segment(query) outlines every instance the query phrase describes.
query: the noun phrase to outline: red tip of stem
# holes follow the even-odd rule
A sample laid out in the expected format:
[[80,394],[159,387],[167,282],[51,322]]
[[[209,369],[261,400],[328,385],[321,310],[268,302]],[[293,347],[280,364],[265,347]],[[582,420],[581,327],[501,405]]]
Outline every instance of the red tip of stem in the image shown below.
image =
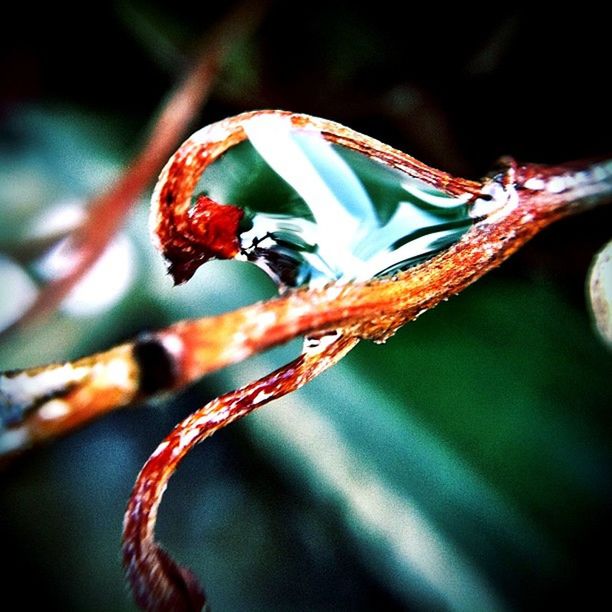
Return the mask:
[[190,215],[193,225],[193,231],[202,241],[203,246],[215,257],[221,259],[228,259],[234,257],[239,251],[238,225],[244,214],[243,209],[230,205],[221,205],[204,195],[200,195],[195,204],[190,210]]
[[238,226],[244,214],[243,210],[235,206],[229,205],[221,205],[204,195],[200,195],[194,205],[188,210],[188,234],[176,236],[164,245],[164,254],[169,263],[169,270],[173,277],[176,284],[184,282],[193,276],[198,267],[212,259],[231,259],[239,253],[240,245],[238,234]]

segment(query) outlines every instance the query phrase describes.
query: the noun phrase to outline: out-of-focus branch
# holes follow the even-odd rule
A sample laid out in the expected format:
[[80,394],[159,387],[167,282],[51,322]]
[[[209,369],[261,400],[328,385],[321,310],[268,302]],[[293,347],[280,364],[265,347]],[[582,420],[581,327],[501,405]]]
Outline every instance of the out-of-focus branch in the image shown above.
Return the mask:
[[10,326],[0,332],[0,341],[12,332],[23,328],[53,311],[96,261],[121,225],[130,208],[143,191],[153,182],[169,156],[183,137],[199,109],[209,96],[215,79],[224,60],[234,46],[257,26],[265,10],[265,2],[247,1],[241,3],[213,28],[198,51],[192,67],[162,105],[142,148],[119,178],[107,191],[96,197],[90,202],[87,219],[69,239],[69,249],[72,266],[66,274],[49,282],[41,291],[34,302],[22,316]]

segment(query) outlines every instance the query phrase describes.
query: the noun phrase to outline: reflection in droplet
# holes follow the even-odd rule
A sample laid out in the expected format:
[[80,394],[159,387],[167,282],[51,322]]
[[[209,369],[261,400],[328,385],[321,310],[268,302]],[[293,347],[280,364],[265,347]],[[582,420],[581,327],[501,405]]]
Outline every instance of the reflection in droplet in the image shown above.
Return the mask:
[[470,196],[452,197],[380,161],[326,140],[321,133],[309,128],[298,128],[283,117],[263,115],[244,123],[247,139],[231,148],[205,170],[199,185],[199,192],[214,202],[241,209],[236,247],[228,242],[226,253],[219,256],[248,260],[261,266],[282,288],[321,285],[331,281],[359,281],[405,269],[429,257],[456,242],[472,223],[467,204]]

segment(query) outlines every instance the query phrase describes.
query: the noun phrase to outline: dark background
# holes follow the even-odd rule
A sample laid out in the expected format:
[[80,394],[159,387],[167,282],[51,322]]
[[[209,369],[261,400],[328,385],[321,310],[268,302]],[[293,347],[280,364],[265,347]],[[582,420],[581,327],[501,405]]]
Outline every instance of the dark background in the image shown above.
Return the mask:
[[[467,558],[511,609],[540,609],[554,600],[579,607],[587,594],[608,600],[604,551],[609,550],[611,357],[592,330],[583,286],[592,257],[611,236],[610,212],[603,209],[557,223],[474,288],[405,329],[385,346],[360,346],[342,371],[357,389],[363,380],[388,396],[389,406],[371,406],[366,393],[362,403],[345,407],[347,420],[379,410],[381,422],[400,405],[404,424],[413,419],[440,448],[448,448],[534,527],[534,532],[515,534],[526,545],[520,554],[508,543],[512,536],[489,533],[479,541],[477,515],[456,515],[453,506],[433,508],[436,492],[406,467],[401,488]],[[318,2],[303,4],[272,2],[261,26],[232,56],[194,127],[253,108],[278,108],[324,116],[381,139],[436,167],[475,179],[487,173],[501,155],[547,164],[609,154],[609,23],[588,3],[569,10],[536,11],[504,2],[476,11],[461,4],[445,10],[435,3],[404,5],[403,13],[388,5]],[[206,442],[176,475],[161,511],[164,541],[207,581],[215,609],[289,610],[445,609],[418,594],[418,578],[405,590],[372,569],[367,546],[356,545],[348,510],[304,481],[304,467],[285,468],[282,447],[268,447],[242,423]],[[139,147],[145,128],[204,30],[227,11],[228,3],[85,4],[80,8],[19,6],[5,30],[0,66],[2,159],[40,155],[52,176],[63,141],[45,145],[22,115],[36,108],[49,119],[73,116],[84,156],[105,156],[124,163]],[[0,530],[5,566],[1,589],[25,604],[68,610],[131,609],[120,572],[119,545],[121,514],[139,466],[178,419],[245,376],[238,367],[225,378],[213,378],[163,405],[111,416],[60,442],[32,453],[0,475]],[[144,278],[117,308],[98,320],[76,321],[59,314],[22,342],[37,363],[36,343],[41,342],[40,360],[73,358],[185,316],[203,315],[215,296],[202,295],[202,306],[152,297]],[[410,461],[411,447],[395,446],[381,433],[367,453],[386,457],[380,480],[395,488],[388,463]],[[256,278],[229,291],[245,303],[260,296]],[[0,351],[0,367],[18,367],[18,349],[9,343]],[[334,393],[323,381],[312,395],[324,411]],[[85,186],[65,184],[65,193],[87,195]],[[62,175],[51,177],[54,193],[61,191]],[[424,468],[433,479],[441,464],[433,462]],[[346,437],[360,447],[360,434],[346,430]],[[149,263],[140,266],[140,276],[147,277]]]

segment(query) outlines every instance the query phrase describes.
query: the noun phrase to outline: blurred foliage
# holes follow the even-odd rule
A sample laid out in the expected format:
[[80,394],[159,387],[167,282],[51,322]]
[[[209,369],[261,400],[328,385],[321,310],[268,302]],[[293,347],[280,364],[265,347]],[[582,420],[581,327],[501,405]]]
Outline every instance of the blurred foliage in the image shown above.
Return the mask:
[[[584,282],[592,255],[610,238],[610,212],[602,209],[556,225],[480,283],[403,329],[384,346],[362,343],[344,362],[300,392],[221,432],[191,455],[173,479],[160,512],[159,539],[205,581],[215,610],[313,610],[539,609],[556,601],[579,606],[585,593],[606,598],[606,570],[597,554],[610,546],[612,357],[593,332],[584,299]],[[466,14],[464,5],[442,11],[437,6],[412,8],[404,21],[388,6],[376,12],[347,3],[308,3],[297,13],[293,4],[273,3],[260,31],[237,49],[197,126],[251,108],[275,107],[325,116],[377,137],[444,169],[475,178],[489,170],[501,153],[531,161],[554,162],[609,153],[610,127],[606,94],[607,24],[593,11],[536,14],[507,4],[490,5],[476,16]],[[202,31],[228,8],[179,1],[72,8],[51,5],[17,15],[13,37],[2,56],[0,147],[0,251],[15,272],[36,285],[42,278],[32,256],[34,226],[59,203],[82,201],[109,181],[139,144],[139,135]],[[0,476],[0,530],[6,569],[1,580],[4,597],[27,605],[66,610],[133,610],[121,571],[119,545],[123,509],[139,467],[174,423],[210,398],[283,362],[300,349],[294,343],[208,379],[176,396],[114,414],[14,464]],[[77,357],[179,319],[215,313],[273,295],[271,281],[249,265],[212,263],[185,286],[172,289],[147,235],[147,197],[136,205],[124,230],[135,274],[114,303],[84,317],[61,313],[0,348],[1,369]],[[2,266],[0,304],[13,303],[20,295]]]

